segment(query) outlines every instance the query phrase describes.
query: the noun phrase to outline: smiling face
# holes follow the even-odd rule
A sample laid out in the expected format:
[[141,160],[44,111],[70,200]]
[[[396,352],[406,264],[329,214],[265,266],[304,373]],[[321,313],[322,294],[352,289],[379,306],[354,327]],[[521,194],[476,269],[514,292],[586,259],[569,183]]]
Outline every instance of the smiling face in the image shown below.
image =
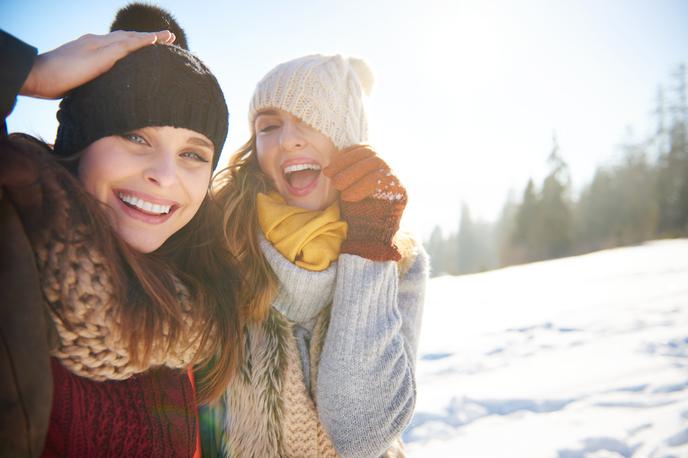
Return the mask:
[[320,172],[328,165],[336,149],[332,141],[323,134],[307,125],[291,114],[282,110],[271,109],[258,112],[254,122],[254,127],[256,134],[256,151],[261,170],[272,179],[275,188],[289,205],[312,210],[323,210],[336,200],[338,194],[330,180]]
[[111,209],[109,213],[116,233],[137,251],[148,253],[157,249],[171,236],[187,224],[197,212],[206,195],[210,178],[214,148],[209,139],[201,134],[185,128],[163,127],[146,127],[126,134],[101,138],[84,149],[79,163],[78,176],[87,191]]

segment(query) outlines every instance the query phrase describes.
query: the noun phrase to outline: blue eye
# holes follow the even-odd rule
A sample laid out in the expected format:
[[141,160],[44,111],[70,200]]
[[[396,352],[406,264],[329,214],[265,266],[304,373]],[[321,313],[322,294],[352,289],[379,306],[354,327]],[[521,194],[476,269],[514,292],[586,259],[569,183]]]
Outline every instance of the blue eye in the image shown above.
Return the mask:
[[144,145],[148,145],[148,143],[144,137],[138,134],[132,133],[127,133],[122,135],[122,137],[133,143]]
[[188,151],[181,154],[184,157],[190,158],[190,159],[201,162],[206,163],[210,161],[207,159],[202,155],[196,152],[192,151]]

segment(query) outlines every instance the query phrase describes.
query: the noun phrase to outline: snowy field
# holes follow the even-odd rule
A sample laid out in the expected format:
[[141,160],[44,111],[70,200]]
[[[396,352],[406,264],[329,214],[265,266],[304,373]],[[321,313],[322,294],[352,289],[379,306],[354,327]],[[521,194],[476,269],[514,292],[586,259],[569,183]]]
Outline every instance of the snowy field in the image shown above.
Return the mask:
[[468,276],[434,278],[429,283],[418,362],[418,396],[415,417],[404,435],[409,457],[514,457],[535,458],[688,457],[688,240],[656,241],[635,247],[617,249]]

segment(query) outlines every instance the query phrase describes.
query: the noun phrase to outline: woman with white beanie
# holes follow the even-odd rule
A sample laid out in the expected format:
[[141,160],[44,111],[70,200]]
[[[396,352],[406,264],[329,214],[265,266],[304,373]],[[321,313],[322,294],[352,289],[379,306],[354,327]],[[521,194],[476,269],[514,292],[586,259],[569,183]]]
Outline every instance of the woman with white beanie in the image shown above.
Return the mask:
[[249,109],[252,138],[231,158],[229,167],[221,174],[215,197],[224,208],[225,235],[229,250],[240,260],[246,281],[244,302],[255,323],[246,327],[244,361],[219,404],[202,410],[201,427],[204,453],[248,457],[281,456],[403,456],[400,436],[412,417],[415,401],[415,361],[427,273],[427,256],[419,242],[397,230],[407,199],[406,191],[384,161],[366,143],[368,125],[363,97],[372,87],[372,73],[364,61],[340,56],[311,55],[284,62],[273,69],[257,84]]

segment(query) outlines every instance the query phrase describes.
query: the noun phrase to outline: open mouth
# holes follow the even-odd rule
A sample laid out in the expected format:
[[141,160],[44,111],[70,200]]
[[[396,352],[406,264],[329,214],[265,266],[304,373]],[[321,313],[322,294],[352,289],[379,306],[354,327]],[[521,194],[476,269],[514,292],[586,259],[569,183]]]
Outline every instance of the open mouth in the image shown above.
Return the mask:
[[321,172],[321,166],[316,163],[300,163],[298,164],[291,164],[283,168],[283,174],[285,179],[291,188],[296,191],[303,191],[310,190],[316,184]]
[[117,193],[120,200],[126,205],[131,208],[133,208],[146,214],[157,216],[165,215],[169,214],[174,207],[173,205],[158,204],[146,201],[138,197],[120,192]]

